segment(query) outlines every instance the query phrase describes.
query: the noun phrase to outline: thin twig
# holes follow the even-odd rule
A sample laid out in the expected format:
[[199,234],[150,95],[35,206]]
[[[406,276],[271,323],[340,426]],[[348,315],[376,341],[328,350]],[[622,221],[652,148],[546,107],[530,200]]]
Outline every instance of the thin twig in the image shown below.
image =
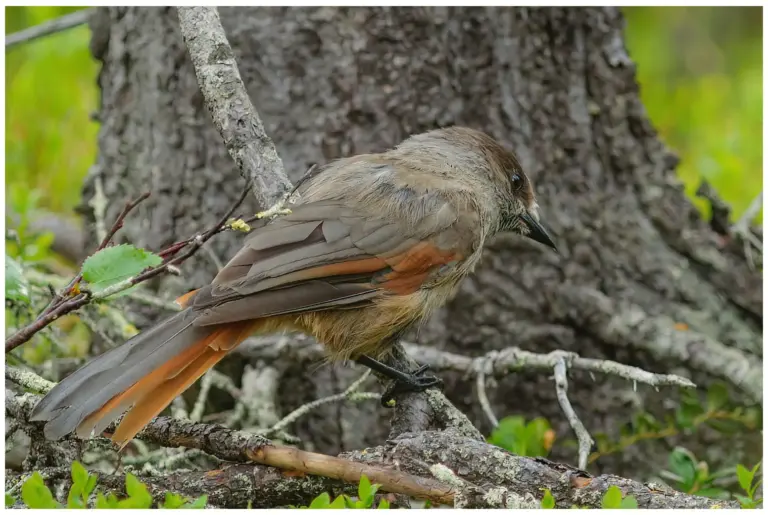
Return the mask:
[[[6,353],[29,340],[38,332],[61,316],[76,310],[92,301],[101,300],[123,291],[163,273],[175,270],[175,266],[183,262],[193,255],[213,236],[231,227],[229,221],[232,215],[245,199],[248,194],[250,185],[246,184],[240,197],[218,222],[207,230],[192,237],[172,245],[159,253],[164,262],[156,267],[149,268],[137,275],[121,281],[95,293],[84,290],[74,296],[69,298],[82,278],[82,272],[77,274],[64,290],[53,299],[51,303],[35,321],[20,330],[6,340]],[[99,246],[98,250],[105,248],[122,225],[127,214],[141,202],[149,197],[149,193],[145,193],[136,200],[127,204]]]
[[197,398],[189,417],[193,422],[199,422],[204,414],[205,403],[212,384],[212,371],[210,370],[205,374],[204,374],[200,384],[200,390]]
[[568,390],[566,355],[562,354],[558,359],[554,367],[554,371],[557,399],[569,423],[577,436],[578,444],[578,465],[581,470],[585,470],[588,462],[588,458],[594,441],[574,411],[567,396],[567,388]]
[[490,422],[493,428],[497,427],[499,423],[498,419],[493,411],[487,395],[485,377],[486,379],[486,374],[490,374],[492,370],[492,355],[489,353],[486,358],[479,367],[476,378],[477,393],[480,404],[486,416]]
[[[130,212],[150,196],[150,192],[145,192],[135,200],[127,202],[108,232],[104,235],[96,251],[97,252],[107,247],[113,237],[122,227],[125,219]],[[62,291],[55,296],[39,316],[39,318],[45,316],[55,309],[69,297],[74,291],[79,282],[82,280],[82,271],[72,279]]]
[[371,370],[368,369],[342,393],[326,397],[304,404],[290,413],[271,427],[262,433],[265,436],[269,436],[283,429],[301,417],[320,406],[331,403],[350,399],[351,400],[376,399],[380,398],[379,394],[365,392],[357,394],[357,390],[370,375]]
[[90,8],[71,13],[42,23],[12,34],[6,36],[6,50],[19,44],[24,43],[86,24],[95,10],[94,8]]

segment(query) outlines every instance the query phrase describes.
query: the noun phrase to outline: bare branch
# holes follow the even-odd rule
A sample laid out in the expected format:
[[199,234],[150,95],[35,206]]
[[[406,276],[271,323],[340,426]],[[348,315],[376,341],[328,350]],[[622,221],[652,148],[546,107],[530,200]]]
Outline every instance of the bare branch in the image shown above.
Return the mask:
[[88,23],[90,17],[96,9],[93,8],[81,10],[53,19],[6,36],[6,50],[7,50],[17,45],[70,29]]
[[567,382],[567,372],[566,357],[563,353],[557,361],[554,367],[554,373],[557,397],[559,403],[566,417],[577,436],[578,444],[578,465],[580,469],[585,470],[588,463],[588,459],[594,441],[576,414],[567,396],[568,383]]
[[476,373],[476,383],[478,399],[485,414],[494,429],[497,427],[499,423],[498,419],[493,411],[487,396],[486,385],[486,375],[491,373],[492,369],[492,355],[487,355],[485,360],[479,363],[478,369]]
[[292,189],[292,185],[285,174],[282,162],[272,141],[266,133],[262,123],[246,91],[231,47],[226,36],[215,7],[178,7],[178,14],[182,36],[189,51],[204,100],[216,127],[223,139],[228,151],[246,180],[251,181],[253,193],[262,209],[280,204]]

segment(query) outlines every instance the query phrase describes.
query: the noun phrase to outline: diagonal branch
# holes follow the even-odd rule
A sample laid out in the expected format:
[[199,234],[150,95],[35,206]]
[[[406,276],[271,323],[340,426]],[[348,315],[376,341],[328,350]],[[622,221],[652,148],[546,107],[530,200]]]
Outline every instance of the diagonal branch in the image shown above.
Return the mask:
[[221,135],[228,151],[245,179],[252,181],[252,191],[261,208],[265,209],[284,201],[293,187],[284,171],[283,164],[250,99],[241,78],[234,54],[225,34],[216,7],[178,7],[178,15],[183,39],[188,48],[202,94],[215,126]]
[[6,50],[20,44],[30,42],[37,39],[73,28],[87,23],[95,10],[94,8],[80,10],[54,19],[53,19],[6,36]]

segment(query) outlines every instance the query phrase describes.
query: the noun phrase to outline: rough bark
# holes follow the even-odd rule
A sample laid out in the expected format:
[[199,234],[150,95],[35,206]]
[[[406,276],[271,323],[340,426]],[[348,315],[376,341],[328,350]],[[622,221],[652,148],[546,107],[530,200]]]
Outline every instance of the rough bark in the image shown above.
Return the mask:
[[[660,142],[639,99],[633,64],[623,44],[621,12],[613,8],[345,8],[220,8],[221,20],[236,55],[241,76],[292,181],[310,166],[341,156],[389,148],[410,134],[445,125],[460,124],[483,129],[514,149],[534,182],[546,221],[558,238],[559,256],[513,236],[499,236],[487,251],[478,272],[451,303],[410,338],[422,344],[473,356],[512,345],[540,353],[562,348],[590,358],[606,358],[658,372],[684,374],[703,387],[716,378],[725,379],[746,404],[762,401],[762,291],[760,273],[750,270],[738,244],[725,242],[691,205],[675,175],[676,157]],[[103,65],[98,81],[102,91],[98,162],[84,187],[84,206],[93,193],[93,179],[100,175],[110,204],[106,217],[113,218],[125,199],[149,188],[153,194],[123,231],[124,238],[157,249],[214,222],[244,185],[206,111],[191,62],[181,38],[175,9],[168,8],[102,8],[91,21],[93,54]],[[573,372],[570,382],[570,399],[590,431],[612,434],[640,408],[662,411],[661,401],[676,394],[667,389],[658,394],[614,378],[591,381],[588,374]],[[387,436],[389,412],[374,404],[323,407],[300,421],[293,430],[316,451],[332,453],[380,444]],[[572,437],[548,375],[527,371],[505,379],[489,395],[496,413],[548,417],[562,439]],[[357,376],[352,370],[282,362],[277,404],[284,413],[311,399],[339,392]],[[600,461],[594,469],[642,479],[664,461],[647,445]],[[159,286],[164,294],[179,293],[208,282],[216,269],[203,253],[185,265],[182,277],[166,278]],[[447,394],[485,433],[489,430],[470,384],[457,374],[444,376]],[[238,245],[238,235],[226,234],[211,245],[222,260],[228,258]],[[737,460],[743,443],[720,442],[720,453]],[[574,462],[574,451],[559,446],[554,458]],[[714,446],[708,434],[700,449]]]

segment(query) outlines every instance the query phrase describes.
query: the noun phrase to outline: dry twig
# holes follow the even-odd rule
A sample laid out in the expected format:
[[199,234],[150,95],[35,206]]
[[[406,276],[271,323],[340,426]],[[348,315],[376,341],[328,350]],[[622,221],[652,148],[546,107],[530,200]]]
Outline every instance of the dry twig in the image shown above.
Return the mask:
[[71,13],[42,23],[12,34],[6,36],[6,51],[14,46],[73,28],[87,23],[95,9],[90,8]]

